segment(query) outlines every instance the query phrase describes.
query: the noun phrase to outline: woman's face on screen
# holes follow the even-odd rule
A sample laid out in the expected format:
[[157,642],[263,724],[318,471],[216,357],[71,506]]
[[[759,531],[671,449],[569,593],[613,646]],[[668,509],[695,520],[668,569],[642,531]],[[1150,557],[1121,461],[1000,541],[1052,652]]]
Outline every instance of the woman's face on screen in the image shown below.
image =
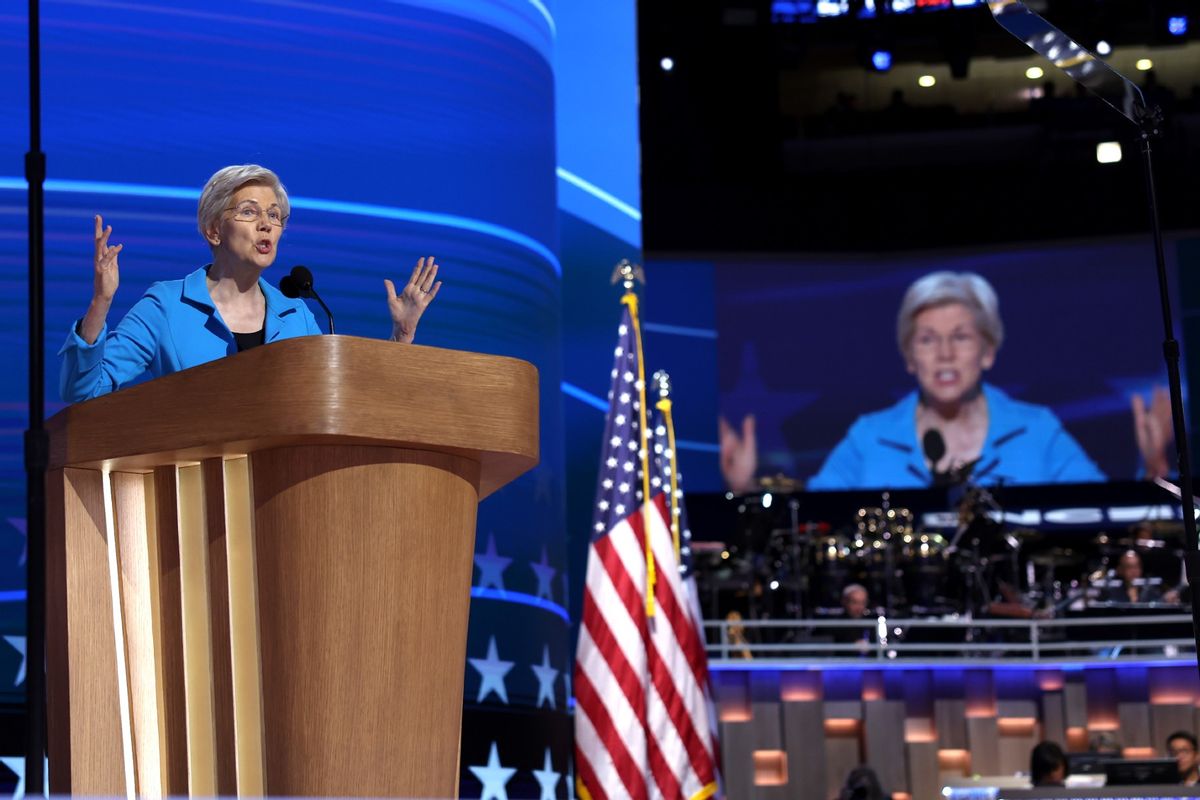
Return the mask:
[[906,353],[908,371],[915,376],[924,397],[931,402],[943,405],[951,405],[960,402],[975,391],[981,382],[983,372],[992,367],[996,350],[982,335],[977,326],[974,313],[962,303],[949,303],[924,309],[914,317],[914,332]]

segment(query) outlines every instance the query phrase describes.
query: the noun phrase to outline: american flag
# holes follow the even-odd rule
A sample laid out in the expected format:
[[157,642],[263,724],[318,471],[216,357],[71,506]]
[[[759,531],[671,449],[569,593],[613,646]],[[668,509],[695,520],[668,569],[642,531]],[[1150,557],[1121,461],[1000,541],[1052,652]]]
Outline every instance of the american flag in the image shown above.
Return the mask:
[[650,460],[650,475],[643,471],[644,387],[636,320],[636,297],[626,295],[615,358],[586,578],[582,620],[575,671],[576,768],[579,793],[584,798],[682,799],[707,798],[717,794],[716,748],[711,723],[704,640],[679,565],[671,524],[670,482],[660,470],[669,459]]

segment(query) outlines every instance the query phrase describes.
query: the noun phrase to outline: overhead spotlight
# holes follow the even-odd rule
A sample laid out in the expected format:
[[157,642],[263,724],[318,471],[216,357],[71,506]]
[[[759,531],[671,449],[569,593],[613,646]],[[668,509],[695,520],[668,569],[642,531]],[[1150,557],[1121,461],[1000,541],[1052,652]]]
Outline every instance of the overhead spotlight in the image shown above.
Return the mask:
[[1107,56],[1111,54],[1112,50],[1112,46],[1105,40],[1101,40],[1097,42],[1095,49],[1098,55],[1103,56]]
[[663,57],[660,62],[661,69],[666,72],[672,71],[675,65],[675,63],[672,58],[668,57]]
[[1138,71],[1148,71],[1153,69],[1154,65],[1152,60],[1148,58],[1143,58],[1136,61],[1135,66]]
[[872,66],[876,71],[883,72],[889,71],[892,67],[893,59],[892,52],[885,50],[875,50],[871,56],[871,62]]
[[1122,159],[1122,148],[1120,142],[1116,141],[1099,142],[1096,147],[1096,159],[1098,163],[1102,164],[1119,163]]
[[1025,75],[1029,80],[1036,80],[1040,79],[1044,76],[1044,72],[1042,68],[1037,66],[1031,66],[1026,70]]
[[1188,18],[1185,16],[1172,16],[1168,18],[1167,25],[1168,32],[1174,36],[1185,36],[1188,31]]
[[932,88],[936,83],[936,78],[931,75],[923,75],[918,78],[918,85],[923,88]]

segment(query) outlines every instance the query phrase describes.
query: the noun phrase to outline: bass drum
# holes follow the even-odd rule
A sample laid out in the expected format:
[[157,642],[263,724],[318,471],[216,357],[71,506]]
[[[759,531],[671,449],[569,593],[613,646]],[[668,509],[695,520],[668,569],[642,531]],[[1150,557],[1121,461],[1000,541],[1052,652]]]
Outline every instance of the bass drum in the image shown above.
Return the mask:
[[841,535],[831,535],[814,539],[811,543],[814,579],[812,583],[811,605],[818,609],[832,610],[841,608],[841,593],[845,585],[854,582],[849,537]]
[[906,605],[911,614],[918,615],[942,612],[948,604],[948,573],[945,550],[949,542],[939,533],[910,532],[901,537],[900,558],[900,568]]

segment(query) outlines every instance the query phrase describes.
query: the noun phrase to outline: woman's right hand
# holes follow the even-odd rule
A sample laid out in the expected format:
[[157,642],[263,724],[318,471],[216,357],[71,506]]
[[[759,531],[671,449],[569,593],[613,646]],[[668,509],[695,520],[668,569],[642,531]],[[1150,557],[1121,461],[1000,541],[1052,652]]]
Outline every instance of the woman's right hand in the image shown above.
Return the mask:
[[730,491],[737,493],[745,493],[753,491],[756,485],[755,476],[757,469],[757,447],[754,415],[746,415],[742,421],[740,435],[723,417],[719,417],[719,433],[720,469]]
[[93,300],[108,304],[112,302],[119,284],[118,254],[123,249],[123,245],[109,246],[108,241],[112,231],[112,226],[104,227],[101,215],[96,215],[94,219],[95,241]]

